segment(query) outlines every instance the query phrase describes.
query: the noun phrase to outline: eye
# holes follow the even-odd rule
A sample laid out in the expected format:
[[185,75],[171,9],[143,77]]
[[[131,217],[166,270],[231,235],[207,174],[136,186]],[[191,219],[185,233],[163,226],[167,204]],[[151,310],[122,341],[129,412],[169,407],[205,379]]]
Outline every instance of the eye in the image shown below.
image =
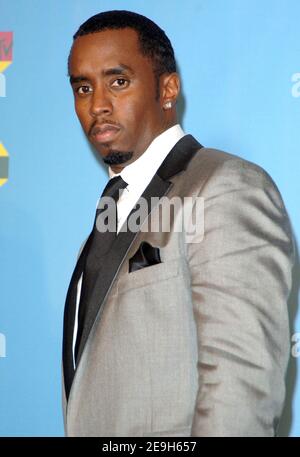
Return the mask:
[[75,92],[80,95],[84,95],[89,93],[90,91],[91,93],[91,88],[90,86],[82,85],[84,86],[80,86],[75,89]]
[[129,85],[129,81],[127,79],[123,78],[117,78],[117,79],[113,81],[112,86],[113,87],[121,88],[126,87]]

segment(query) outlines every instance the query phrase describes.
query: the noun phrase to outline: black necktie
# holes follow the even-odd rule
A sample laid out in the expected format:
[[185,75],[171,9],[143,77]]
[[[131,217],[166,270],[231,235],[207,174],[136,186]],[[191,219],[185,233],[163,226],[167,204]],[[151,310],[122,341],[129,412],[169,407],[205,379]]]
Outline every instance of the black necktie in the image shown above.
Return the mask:
[[[78,315],[78,328],[75,349],[75,360],[77,360],[79,347],[83,331],[85,318],[95,283],[97,279],[99,268],[101,265],[101,258],[109,249],[113,241],[116,237],[117,231],[117,211],[116,204],[119,198],[120,190],[125,188],[127,184],[119,175],[109,180],[101,196],[96,213],[94,224],[91,236],[91,245],[87,257],[84,269]],[[110,199],[105,199],[102,197],[110,197]],[[110,230],[103,231],[105,228]]]

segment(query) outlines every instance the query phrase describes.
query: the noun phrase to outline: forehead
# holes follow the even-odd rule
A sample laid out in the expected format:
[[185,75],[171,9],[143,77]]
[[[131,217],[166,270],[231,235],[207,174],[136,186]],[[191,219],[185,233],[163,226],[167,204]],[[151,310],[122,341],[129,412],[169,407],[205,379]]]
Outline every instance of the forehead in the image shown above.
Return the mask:
[[129,28],[116,30],[109,30],[93,33],[78,37],[73,44],[70,56],[70,72],[73,73],[79,71],[98,71],[112,65],[120,64],[122,62],[132,68],[138,68],[146,65],[151,67],[150,61],[141,53],[137,31]]

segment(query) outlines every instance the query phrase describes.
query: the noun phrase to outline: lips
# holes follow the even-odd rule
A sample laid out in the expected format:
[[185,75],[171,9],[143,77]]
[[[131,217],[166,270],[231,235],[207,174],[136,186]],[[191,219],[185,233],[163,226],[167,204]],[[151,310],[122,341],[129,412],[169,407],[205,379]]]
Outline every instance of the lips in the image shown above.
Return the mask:
[[95,125],[92,130],[91,135],[96,142],[99,143],[106,143],[113,140],[117,136],[120,131],[120,127],[116,125],[107,123],[104,123],[100,125]]

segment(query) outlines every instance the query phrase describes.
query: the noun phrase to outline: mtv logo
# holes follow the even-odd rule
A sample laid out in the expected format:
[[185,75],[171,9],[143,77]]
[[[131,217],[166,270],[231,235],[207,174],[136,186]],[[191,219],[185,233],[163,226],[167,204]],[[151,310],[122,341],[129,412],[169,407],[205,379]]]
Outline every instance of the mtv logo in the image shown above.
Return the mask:
[[13,57],[13,32],[0,32],[0,72],[2,72],[12,63]]

